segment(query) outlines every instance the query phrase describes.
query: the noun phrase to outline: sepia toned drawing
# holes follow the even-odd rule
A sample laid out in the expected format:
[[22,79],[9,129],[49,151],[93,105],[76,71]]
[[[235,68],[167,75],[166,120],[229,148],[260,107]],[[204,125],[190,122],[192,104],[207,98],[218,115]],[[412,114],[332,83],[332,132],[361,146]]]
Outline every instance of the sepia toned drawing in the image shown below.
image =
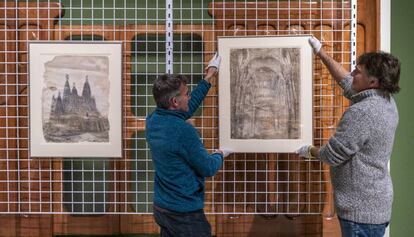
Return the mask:
[[230,68],[231,128],[231,139],[298,139],[300,135],[299,123],[300,121],[299,117],[300,113],[299,108],[300,70],[300,48],[234,48],[230,50]]
[[[86,56],[66,56],[56,56],[51,61],[44,63],[44,86],[42,96],[42,121],[44,137],[46,142],[63,143],[92,142],[108,142],[110,128],[108,118],[109,94],[108,61],[108,57]],[[77,84],[82,89],[78,92]]]
[[105,157],[122,158],[122,42],[104,42],[84,43],[62,42],[48,42],[34,41],[29,43],[30,111],[30,157],[68,157],[72,158],[93,157]]
[[294,152],[302,146],[313,143],[312,94],[312,50],[308,42],[309,36],[304,35],[300,36],[279,36],[219,37],[218,42],[219,53],[223,58],[219,74],[219,142],[221,146],[231,149],[236,152]]

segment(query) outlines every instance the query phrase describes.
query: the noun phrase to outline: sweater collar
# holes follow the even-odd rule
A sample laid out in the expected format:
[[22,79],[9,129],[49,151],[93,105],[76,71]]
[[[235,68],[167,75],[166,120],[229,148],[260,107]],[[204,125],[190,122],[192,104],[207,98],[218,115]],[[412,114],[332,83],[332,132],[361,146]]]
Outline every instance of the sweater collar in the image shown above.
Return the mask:
[[159,114],[160,115],[173,116],[183,119],[187,118],[186,117],[186,113],[188,112],[177,110],[173,110],[165,109],[157,107],[155,111],[155,113]]
[[351,97],[351,101],[354,103],[357,103],[361,101],[366,98],[373,97],[381,97],[386,98],[386,96],[384,92],[378,89],[370,89],[359,92]]

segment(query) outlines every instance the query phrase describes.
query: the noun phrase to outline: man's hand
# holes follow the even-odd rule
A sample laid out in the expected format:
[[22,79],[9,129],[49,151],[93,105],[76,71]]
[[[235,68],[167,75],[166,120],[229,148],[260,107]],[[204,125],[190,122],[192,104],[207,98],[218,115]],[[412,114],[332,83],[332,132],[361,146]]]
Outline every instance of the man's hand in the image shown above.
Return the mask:
[[205,69],[207,72],[209,68],[214,67],[215,67],[218,72],[220,66],[221,60],[221,56],[219,56],[217,52],[216,52],[212,59],[209,61],[208,65]]
[[318,54],[322,46],[321,42],[316,38],[312,36],[312,37],[309,38],[308,41],[311,46],[313,50],[314,54]]
[[215,151],[217,153],[221,153],[223,155],[223,159],[224,158],[231,154],[232,152],[233,154],[233,150],[226,148],[220,148]]
[[213,58],[209,61],[208,66],[204,69],[206,70],[206,74],[205,79],[209,82],[217,73],[218,72],[221,60],[221,57],[216,53]]
[[311,153],[311,151],[312,145],[307,145],[303,146],[297,150],[296,151],[295,153],[299,155],[299,157],[308,158],[306,159],[311,159],[315,158]]
[[216,75],[218,70],[216,70],[218,69],[214,67],[210,67],[206,70],[206,74],[205,79],[209,81],[210,81],[210,79]]

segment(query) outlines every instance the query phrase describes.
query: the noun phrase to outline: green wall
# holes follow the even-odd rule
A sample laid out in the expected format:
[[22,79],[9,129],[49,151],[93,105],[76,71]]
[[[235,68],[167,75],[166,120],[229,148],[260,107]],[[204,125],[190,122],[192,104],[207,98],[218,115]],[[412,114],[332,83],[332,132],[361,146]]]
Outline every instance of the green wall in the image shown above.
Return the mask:
[[401,92],[396,96],[400,118],[399,126],[397,130],[396,138],[393,155],[391,161],[391,171],[394,187],[394,196],[393,213],[390,230],[390,237],[407,237],[414,236],[414,137],[414,47],[414,2],[411,0],[395,0],[391,2],[391,52],[401,60],[402,64],[402,72],[400,80]]

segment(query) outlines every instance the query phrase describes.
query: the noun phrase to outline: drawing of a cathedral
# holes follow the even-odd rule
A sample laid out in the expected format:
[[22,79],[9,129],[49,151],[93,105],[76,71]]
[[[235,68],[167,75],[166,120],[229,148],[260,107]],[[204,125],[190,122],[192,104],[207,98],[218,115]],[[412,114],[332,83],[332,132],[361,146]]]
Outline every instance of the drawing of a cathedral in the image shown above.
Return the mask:
[[53,95],[51,104],[51,108],[49,120],[44,127],[44,133],[47,141],[58,142],[77,142],[81,141],[96,142],[107,142],[108,140],[109,123],[108,118],[101,115],[97,108],[95,99],[92,95],[91,87],[88,80],[88,76],[86,76],[81,95],[80,96],[74,83],[71,90],[69,83],[70,83],[69,75],[66,74],[66,79],[63,90],[63,96],[61,95],[61,91],[59,91],[57,97]]

